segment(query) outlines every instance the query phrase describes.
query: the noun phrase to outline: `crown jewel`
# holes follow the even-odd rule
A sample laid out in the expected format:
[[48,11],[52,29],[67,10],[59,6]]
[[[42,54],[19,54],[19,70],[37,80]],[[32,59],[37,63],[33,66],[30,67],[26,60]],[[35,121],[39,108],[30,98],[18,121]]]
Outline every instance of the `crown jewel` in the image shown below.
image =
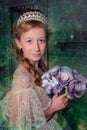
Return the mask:
[[23,15],[20,15],[19,19],[18,17],[17,26],[18,26],[23,22],[29,20],[35,20],[40,21],[46,25],[47,25],[47,18],[43,13],[36,11],[31,11],[29,12],[23,13]]

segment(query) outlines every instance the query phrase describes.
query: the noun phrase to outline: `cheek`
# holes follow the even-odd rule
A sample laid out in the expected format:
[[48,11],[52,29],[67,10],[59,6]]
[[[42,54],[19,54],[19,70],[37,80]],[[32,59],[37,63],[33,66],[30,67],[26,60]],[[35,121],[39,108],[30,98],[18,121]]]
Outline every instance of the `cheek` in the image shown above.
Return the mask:
[[42,52],[44,53],[46,49],[46,45],[42,46]]
[[23,49],[24,56],[30,55],[29,54],[31,51],[32,50],[28,47],[23,46],[25,47],[21,48]]
[[25,52],[29,51],[30,49],[31,51],[31,47],[27,44],[25,45],[22,46],[22,47]]

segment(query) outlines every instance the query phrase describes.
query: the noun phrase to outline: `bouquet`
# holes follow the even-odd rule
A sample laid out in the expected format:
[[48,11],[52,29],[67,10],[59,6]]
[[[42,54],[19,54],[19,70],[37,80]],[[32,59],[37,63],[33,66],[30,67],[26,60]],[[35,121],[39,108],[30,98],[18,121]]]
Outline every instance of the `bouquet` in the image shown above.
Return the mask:
[[[66,66],[62,67],[60,66],[56,66],[54,67],[47,72],[42,75],[42,86],[46,93],[50,96],[50,95],[53,96],[55,94],[61,95],[61,94],[65,93],[67,97],[71,99],[75,98],[79,98],[83,96],[85,93],[87,89],[87,79],[82,75],[77,72],[77,71],[70,68]],[[62,122],[61,119],[58,118],[58,121],[61,126]],[[60,116],[60,118],[61,118],[62,115],[60,114],[61,112],[62,111],[58,112],[58,116]]]

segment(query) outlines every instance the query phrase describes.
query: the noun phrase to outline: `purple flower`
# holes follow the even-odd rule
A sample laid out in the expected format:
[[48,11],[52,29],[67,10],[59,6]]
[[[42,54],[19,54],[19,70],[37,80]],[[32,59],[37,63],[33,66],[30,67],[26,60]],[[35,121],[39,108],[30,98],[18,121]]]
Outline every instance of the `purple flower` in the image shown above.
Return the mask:
[[60,85],[65,87],[65,86],[69,85],[68,84],[73,78],[72,70],[68,67],[64,66],[66,67],[60,67],[58,75],[58,79],[60,83]]
[[73,97],[80,98],[82,96],[83,96],[87,89],[87,79],[83,78],[85,77],[80,74],[77,74],[79,73],[75,70],[72,70],[72,69],[66,66],[62,67],[58,66],[56,66],[54,67],[47,72],[43,74],[42,79],[42,86],[45,91],[48,95],[55,94],[62,94],[60,93],[65,92],[68,97],[71,98],[75,98]]
[[74,74],[74,78],[83,84],[87,84],[87,80],[83,75],[76,73]]
[[66,88],[65,92],[66,90],[66,94],[70,99],[71,97],[71,99],[75,97],[78,98],[82,97],[85,93],[87,88],[85,87],[87,87],[86,84],[83,83],[76,79],[74,80],[72,80]]
[[[59,84],[55,77],[47,73],[45,73],[42,77],[42,86],[46,92],[48,94],[52,94],[54,89],[56,88],[54,87],[59,85]],[[54,92],[54,94],[55,94],[55,93]]]
[[53,88],[52,92],[53,94],[57,94],[62,93],[60,92],[64,89],[59,85],[57,85]]

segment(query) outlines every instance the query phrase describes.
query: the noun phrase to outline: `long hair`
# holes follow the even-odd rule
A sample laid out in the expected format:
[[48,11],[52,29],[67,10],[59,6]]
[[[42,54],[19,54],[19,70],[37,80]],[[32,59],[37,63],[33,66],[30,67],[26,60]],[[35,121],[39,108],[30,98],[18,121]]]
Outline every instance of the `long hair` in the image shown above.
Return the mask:
[[[45,30],[46,38],[47,41],[48,37],[48,31],[46,25],[39,21],[32,20],[28,20],[26,21],[25,21],[18,26],[17,27],[17,23],[15,22],[13,27],[13,31],[15,38],[18,38],[16,39],[20,40],[21,34],[28,31],[33,28],[37,27],[42,28]],[[34,81],[36,85],[41,86],[41,75],[40,74],[34,67],[30,62],[29,59],[25,58],[23,53],[22,49],[19,49],[16,45],[16,57],[19,62],[23,64],[26,69],[31,73],[34,78]],[[41,60],[39,60],[39,64],[38,64],[40,69],[44,72],[45,70],[46,72],[46,68],[47,68],[43,61]]]

